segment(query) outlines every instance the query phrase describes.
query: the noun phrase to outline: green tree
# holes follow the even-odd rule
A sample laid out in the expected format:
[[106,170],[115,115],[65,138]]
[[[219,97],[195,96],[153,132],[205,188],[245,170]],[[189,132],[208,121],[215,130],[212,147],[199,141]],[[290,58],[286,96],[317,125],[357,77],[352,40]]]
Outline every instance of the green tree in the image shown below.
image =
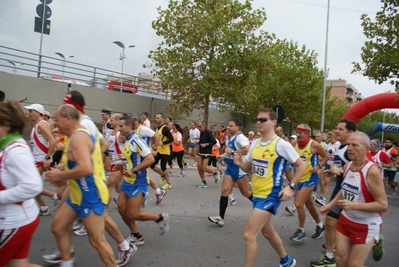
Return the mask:
[[361,49],[361,55],[362,63],[353,62],[353,72],[359,72],[380,84],[388,80],[393,84],[398,92],[399,86],[399,81],[398,77],[399,67],[399,8],[399,0],[381,0],[382,5],[382,10],[377,12],[375,17],[375,21],[372,21],[368,15],[364,14],[361,16],[363,31],[364,35],[368,38]]
[[145,65],[160,76],[163,90],[169,90],[173,92],[171,98],[174,102],[168,109],[175,117],[190,114],[193,109],[199,109],[204,111],[204,121],[207,122],[210,102],[215,101],[219,108],[223,110],[231,107],[224,105],[223,93],[236,86],[230,81],[226,80],[223,76],[231,74],[229,69],[223,65],[227,62],[235,62],[237,56],[232,48],[242,48],[248,45],[248,41],[266,20],[266,15],[263,9],[253,10],[249,0],[243,3],[237,0],[183,0],[179,1],[171,0],[166,10],[158,8],[159,16],[152,24],[156,34],[164,38],[156,50],[150,51],[149,58],[151,62]]

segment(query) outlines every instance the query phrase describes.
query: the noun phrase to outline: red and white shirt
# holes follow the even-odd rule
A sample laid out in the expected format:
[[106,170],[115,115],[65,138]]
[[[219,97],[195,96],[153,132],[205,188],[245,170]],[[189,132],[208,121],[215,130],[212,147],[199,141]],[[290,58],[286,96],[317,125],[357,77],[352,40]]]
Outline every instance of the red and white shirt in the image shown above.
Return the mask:
[[35,162],[30,148],[22,138],[16,140],[1,151],[0,152],[0,229],[14,229],[28,224],[34,221],[37,217],[39,213],[39,209],[35,201],[34,197],[38,195],[43,189],[43,184],[42,179],[35,165]]
[[33,128],[30,136],[30,140],[33,156],[36,162],[43,162],[48,152],[49,146],[49,142],[42,134],[38,132],[38,127],[40,123],[45,123],[47,128],[48,126],[50,130],[50,127],[48,123],[44,120],[40,120]]
[[108,148],[108,153],[110,158],[111,164],[115,164],[119,161],[120,155],[122,155],[125,143],[120,142],[119,139],[120,133],[118,130],[118,132],[110,134],[108,140],[109,147]]
[[[343,198],[350,201],[362,203],[366,203],[373,202],[374,199],[371,193],[366,179],[370,168],[376,164],[369,161],[358,171],[351,170],[352,162],[348,162],[348,166],[344,174],[341,188],[342,190]],[[343,215],[348,219],[356,223],[366,224],[371,223],[381,224],[382,222],[381,213],[377,212],[372,213],[355,210],[348,211],[342,211],[342,215]]]

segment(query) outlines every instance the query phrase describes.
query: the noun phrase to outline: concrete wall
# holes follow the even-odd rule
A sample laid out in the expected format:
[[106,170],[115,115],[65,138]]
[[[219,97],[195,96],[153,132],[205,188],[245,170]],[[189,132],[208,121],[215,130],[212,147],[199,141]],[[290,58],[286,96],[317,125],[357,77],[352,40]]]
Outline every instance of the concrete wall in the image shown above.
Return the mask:
[[[143,96],[104,90],[96,88],[76,85],[72,85],[72,90],[76,90],[80,92],[84,95],[86,103],[85,112],[97,122],[101,122],[101,108],[108,107],[115,113],[141,113],[145,111],[149,113],[150,118],[154,118],[155,114],[161,112],[167,116],[166,111],[167,106],[171,103],[171,101]],[[39,103],[43,105],[46,110],[53,114],[56,107],[63,103],[62,100],[68,91],[66,83],[59,82],[14,74],[0,72],[0,89],[6,93],[6,100],[18,100],[28,98],[22,105],[28,105],[34,103]],[[246,132],[251,130],[256,131],[256,125],[251,123],[243,116],[237,116],[230,112],[225,112],[221,113],[216,109],[210,109],[208,125],[216,125],[215,130],[219,129],[220,125],[226,126],[229,119],[237,117],[243,122]],[[194,110],[189,117],[182,119],[177,119],[179,123],[182,127],[189,125],[189,122],[204,118],[200,114],[200,110]]]

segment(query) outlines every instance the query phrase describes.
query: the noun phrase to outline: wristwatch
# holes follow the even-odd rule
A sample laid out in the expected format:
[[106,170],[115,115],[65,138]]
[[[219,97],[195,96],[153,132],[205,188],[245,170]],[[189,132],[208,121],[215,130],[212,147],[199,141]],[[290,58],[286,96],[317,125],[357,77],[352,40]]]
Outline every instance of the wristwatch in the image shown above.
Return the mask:
[[133,174],[137,175],[138,172],[134,169],[136,168],[133,168],[132,171]]
[[291,186],[289,187],[293,190],[295,190],[295,188],[296,184],[292,182],[290,182],[289,181],[288,186]]
[[46,155],[45,158],[45,160],[50,160],[51,158],[51,156]]

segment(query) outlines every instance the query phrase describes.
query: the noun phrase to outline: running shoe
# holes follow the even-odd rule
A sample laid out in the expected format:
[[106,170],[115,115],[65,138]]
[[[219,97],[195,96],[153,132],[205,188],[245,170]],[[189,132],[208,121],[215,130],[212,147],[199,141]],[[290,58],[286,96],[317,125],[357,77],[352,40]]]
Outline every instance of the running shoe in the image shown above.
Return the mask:
[[304,241],[302,240],[306,239],[306,232],[302,232],[300,229],[296,229],[298,230],[294,233],[294,235],[289,238],[292,240],[297,242]]
[[166,183],[165,185],[161,187],[161,188],[165,190],[168,189],[172,189],[172,185],[170,183]]
[[220,179],[220,173],[218,172],[217,171],[214,175],[215,183],[218,183]]
[[[47,263],[53,264],[57,264],[61,263],[62,259],[61,258],[61,253],[57,250],[55,250],[53,254],[50,254],[42,255],[42,259]],[[72,258],[73,263],[75,260],[75,251],[73,250],[71,251],[70,251]]]
[[129,249],[125,250],[121,250],[119,246],[118,247],[118,260],[116,260],[117,264],[117,267],[120,267],[126,265],[129,261],[130,257],[134,255],[137,251],[137,247],[135,245],[131,245],[130,243]]
[[160,194],[156,194],[156,204],[160,204],[161,203],[163,199],[166,194],[166,191],[165,190],[161,190],[161,193]]
[[391,195],[392,197],[396,197],[397,195],[398,188],[396,186],[396,188],[392,190],[392,194]]
[[379,236],[379,242],[374,245],[372,249],[373,256],[373,260],[375,261],[379,261],[384,257],[385,253],[384,245],[385,241],[385,239],[383,235],[381,233]]
[[146,206],[148,202],[148,192],[146,192],[143,197],[142,202],[142,208],[144,209]]
[[288,254],[288,261],[286,263],[282,263],[280,260],[280,265],[278,266],[283,267],[292,267],[296,266],[296,260],[290,256]]
[[87,233],[86,228],[82,225],[80,228],[74,231],[74,234],[78,236],[83,236],[87,235]]
[[290,214],[293,215],[296,213],[296,207],[292,204],[291,204],[285,208],[285,211]]
[[197,163],[196,162],[191,166],[193,167],[197,167]]
[[171,175],[174,173],[174,172],[175,171],[171,169],[168,171],[170,176]]
[[167,213],[162,213],[163,220],[159,222],[158,221],[159,228],[160,232],[159,230],[160,235],[162,235],[168,232],[170,228],[169,219],[169,214]]
[[[322,245],[322,248],[326,250],[327,248],[326,244],[324,242]],[[333,251],[335,254],[335,252],[336,250],[334,245]]]
[[311,261],[310,263],[311,267],[336,267],[336,264],[334,258],[330,259],[324,254],[321,254],[320,258],[319,259],[315,261]]
[[58,209],[60,202],[60,201],[56,195],[55,198],[52,198],[53,203],[53,207],[52,210],[54,211],[58,210]]
[[46,205],[45,207],[40,207],[40,216],[49,216],[51,214],[49,209]]
[[75,220],[73,224],[73,230],[76,230],[83,226],[83,222],[81,218],[79,218]]
[[312,239],[320,239],[325,231],[325,226],[323,223],[323,227],[316,226],[315,234],[312,235]]
[[161,176],[160,178],[159,185],[163,184],[165,181],[166,180],[164,176]]
[[312,197],[313,201],[316,201],[317,197],[315,194],[312,194]]
[[185,171],[181,171],[179,175],[177,176],[180,177],[185,177]]
[[203,182],[199,183],[201,184],[196,185],[197,188],[207,188],[207,184]]
[[320,205],[323,206],[327,205],[326,204],[326,199],[323,197],[321,197],[317,199],[316,198],[315,202]]
[[228,206],[235,206],[237,204],[235,199],[231,199],[229,198],[228,202]]
[[132,233],[130,236],[126,238],[126,241],[130,243],[131,245],[140,246],[144,245],[145,243],[145,241],[143,235],[138,236],[140,237],[135,237]]
[[216,225],[223,226],[224,224],[224,220],[219,216],[209,216],[208,219],[210,221],[213,223],[218,224]]
[[221,168],[219,168],[219,172],[221,176],[223,173],[223,169]]

